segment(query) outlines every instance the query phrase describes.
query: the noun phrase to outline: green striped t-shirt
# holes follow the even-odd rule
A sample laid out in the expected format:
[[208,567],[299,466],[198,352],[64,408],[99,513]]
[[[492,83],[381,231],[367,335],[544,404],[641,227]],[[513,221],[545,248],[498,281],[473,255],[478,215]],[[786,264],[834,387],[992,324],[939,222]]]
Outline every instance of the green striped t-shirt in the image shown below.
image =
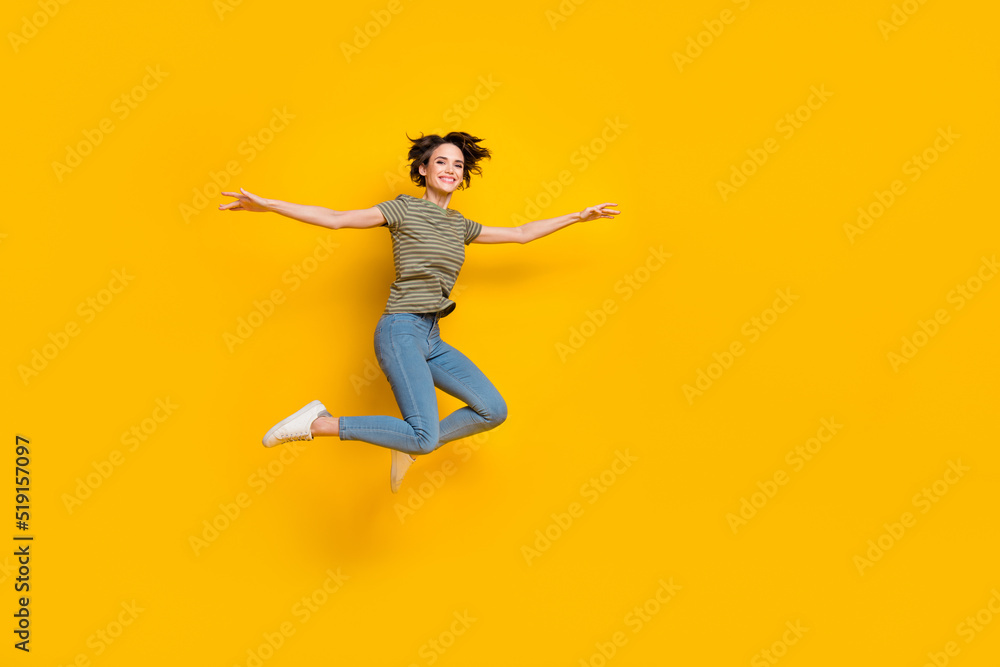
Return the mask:
[[442,318],[452,312],[457,305],[448,298],[464,262],[464,247],[479,235],[483,225],[466,218],[454,209],[444,209],[428,200],[401,193],[396,198],[376,205],[382,212],[391,235],[395,270],[395,280],[390,287],[390,292],[384,313],[417,313],[438,312]]

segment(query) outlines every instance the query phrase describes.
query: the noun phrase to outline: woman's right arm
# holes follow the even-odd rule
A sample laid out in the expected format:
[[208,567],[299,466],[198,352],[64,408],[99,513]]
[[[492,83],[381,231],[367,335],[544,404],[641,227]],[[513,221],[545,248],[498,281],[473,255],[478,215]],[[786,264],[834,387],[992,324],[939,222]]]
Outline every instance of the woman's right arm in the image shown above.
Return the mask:
[[332,229],[349,228],[368,228],[380,226],[387,221],[379,208],[374,208],[339,211],[320,206],[299,204],[273,199],[268,199],[260,197],[240,188],[240,192],[222,192],[221,195],[235,197],[236,201],[218,206],[220,210],[243,210],[257,212],[275,212],[299,221]]

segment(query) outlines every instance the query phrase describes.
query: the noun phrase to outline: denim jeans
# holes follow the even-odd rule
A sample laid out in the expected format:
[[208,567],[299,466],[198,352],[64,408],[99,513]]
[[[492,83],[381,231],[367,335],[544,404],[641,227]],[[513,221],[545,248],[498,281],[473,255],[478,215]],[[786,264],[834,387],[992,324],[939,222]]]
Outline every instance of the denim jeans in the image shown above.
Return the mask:
[[[394,313],[382,315],[377,324],[374,338],[376,358],[390,385],[403,418],[388,416],[343,416],[339,418],[340,440],[358,440],[416,455],[429,453],[445,443],[494,428],[507,418],[507,406],[499,392],[478,367],[463,354],[439,338],[439,313]],[[435,387],[463,401],[466,405],[440,421]]]

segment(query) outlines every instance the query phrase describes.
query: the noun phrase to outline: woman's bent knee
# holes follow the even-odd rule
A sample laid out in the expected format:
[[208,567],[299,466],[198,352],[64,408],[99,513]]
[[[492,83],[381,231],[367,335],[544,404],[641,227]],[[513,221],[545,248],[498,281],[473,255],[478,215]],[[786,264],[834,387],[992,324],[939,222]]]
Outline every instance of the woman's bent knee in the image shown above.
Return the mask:
[[505,421],[507,417],[508,411],[506,401],[500,396],[498,395],[490,405],[488,411],[487,421],[494,426],[497,426]]
[[435,450],[439,445],[439,430],[437,428],[425,430],[415,430],[413,445],[419,454],[426,454]]

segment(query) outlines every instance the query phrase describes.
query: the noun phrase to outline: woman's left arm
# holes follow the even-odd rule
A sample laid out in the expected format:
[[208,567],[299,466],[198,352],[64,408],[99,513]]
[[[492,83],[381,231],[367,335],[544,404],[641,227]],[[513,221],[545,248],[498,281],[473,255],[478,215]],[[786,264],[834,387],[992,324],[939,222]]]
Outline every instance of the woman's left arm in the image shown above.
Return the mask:
[[487,244],[498,243],[519,243],[524,244],[550,234],[575,223],[596,220],[600,218],[612,219],[614,215],[618,215],[620,211],[607,208],[618,205],[614,203],[606,203],[586,208],[581,211],[547,219],[531,221],[515,227],[495,227],[483,225],[480,234],[470,242]]

